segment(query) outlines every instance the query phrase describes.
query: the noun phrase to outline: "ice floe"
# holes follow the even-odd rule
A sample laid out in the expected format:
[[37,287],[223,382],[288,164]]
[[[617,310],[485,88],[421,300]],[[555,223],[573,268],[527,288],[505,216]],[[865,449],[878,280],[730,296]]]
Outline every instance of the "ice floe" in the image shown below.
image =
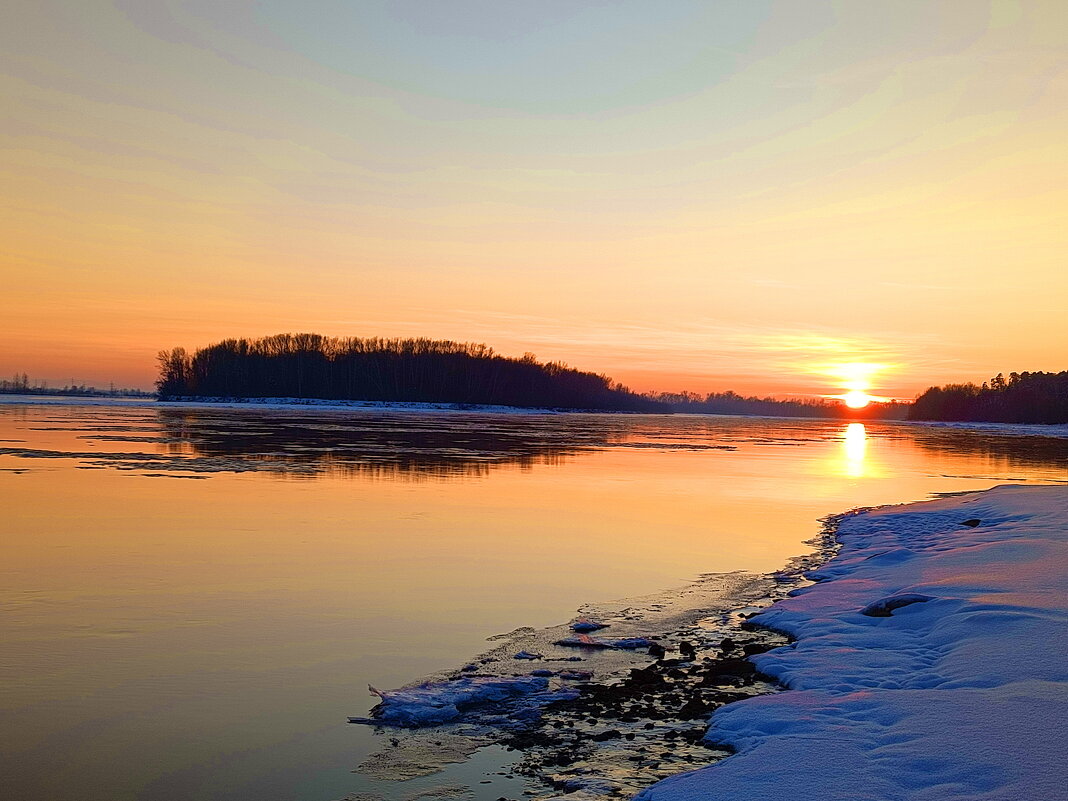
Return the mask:
[[613,640],[609,640],[591,637],[587,635],[580,635],[573,637],[568,637],[557,640],[555,644],[560,646],[599,649],[614,649],[633,650],[641,648],[648,648],[654,644],[651,639],[644,637],[630,637]]
[[570,623],[570,628],[574,631],[582,633],[586,633],[609,627],[608,624],[598,621],[585,618],[580,618]]
[[578,692],[568,687],[549,688],[549,678],[541,674],[511,677],[483,676],[464,676],[449,680],[428,682],[396,690],[384,691],[369,686],[369,690],[382,700],[371,710],[371,717],[348,717],[349,723],[357,723],[414,728],[437,726],[458,721],[468,714],[477,714],[479,722],[484,725],[509,727],[539,714],[540,708],[553,701],[573,698]]
[[429,682],[404,689],[383,691],[368,687],[382,701],[372,709],[372,718],[349,717],[349,721],[410,727],[439,725],[459,719],[463,712],[482,705],[493,704],[546,689],[548,685],[547,678],[530,676],[510,678],[486,677],[466,677],[444,682]]

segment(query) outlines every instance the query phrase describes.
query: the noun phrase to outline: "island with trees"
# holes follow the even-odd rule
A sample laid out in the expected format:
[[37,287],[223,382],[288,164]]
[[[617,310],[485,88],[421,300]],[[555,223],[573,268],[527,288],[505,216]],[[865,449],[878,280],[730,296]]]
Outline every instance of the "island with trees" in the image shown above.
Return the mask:
[[875,400],[862,408],[851,408],[837,397],[781,399],[740,395],[734,392],[652,392],[638,394],[604,374],[582,371],[556,361],[540,362],[531,352],[519,357],[503,356],[484,344],[427,339],[338,338],[302,333],[226,340],[189,352],[180,347],[160,352],[157,387],[160,400],[303,399],[396,403],[413,403],[626,412],[712,414],[845,419],[1027,423],[1068,423],[1068,373],[1014,372],[982,384],[955,384],[929,388],[913,402]]
[[559,362],[539,362],[532,353],[516,358],[501,356],[487,345],[430,339],[334,338],[313,334],[280,334],[257,339],[229,339],[189,353],[181,347],[159,353],[160,374],[157,383],[160,399],[195,398],[285,398],[401,402],[629,412],[668,412],[666,404],[637,394],[603,374],[579,371]]

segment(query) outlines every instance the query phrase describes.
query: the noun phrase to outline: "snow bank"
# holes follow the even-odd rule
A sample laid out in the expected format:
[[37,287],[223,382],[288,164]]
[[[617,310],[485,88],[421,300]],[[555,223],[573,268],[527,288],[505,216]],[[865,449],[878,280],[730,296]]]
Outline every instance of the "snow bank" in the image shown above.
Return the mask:
[[376,410],[392,412],[445,412],[450,413],[465,412],[519,415],[539,415],[583,411],[576,409],[565,409],[443,402],[386,401],[276,397],[246,398],[190,396],[158,401],[158,405],[175,406],[190,405],[231,408],[253,407],[286,410],[292,407],[313,407],[319,410]]
[[307,407],[326,412],[358,410],[366,411],[465,414],[550,415],[569,413],[618,413],[593,410],[542,408],[450,403],[340,400],[297,398],[260,398],[190,397],[164,401],[153,398],[131,397],[8,395],[0,394],[0,405],[89,406],[106,406],[170,408],[253,409],[260,410],[285,411]]
[[756,801],[802,796],[827,801],[1024,801],[1068,800],[1068,769],[1061,733],[1068,718],[1068,488],[1002,486],[986,492],[867,512],[844,519],[840,526],[841,554],[812,576],[821,580],[760,614],[754,621],[790,633],[798,642],[752,658],[761,671],[779,679],[793,691],[754,698],[721,708],[713,716],[709,739],[731,745],[738,753],[716,765],[664,780],[637,796],[642,801],[741,799]]

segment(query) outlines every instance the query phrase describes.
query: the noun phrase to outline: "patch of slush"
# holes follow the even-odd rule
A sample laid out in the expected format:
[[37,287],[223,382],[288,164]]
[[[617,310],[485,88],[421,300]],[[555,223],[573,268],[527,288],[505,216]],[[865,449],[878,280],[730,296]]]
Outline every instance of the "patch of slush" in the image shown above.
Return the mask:
[[736,750],[736,755],[704,769],[666,779],[639,794],[640,801],[780,800],[798,793],[826,801],[1056,801],[1068,798],[1068,767],[1059,733],[1068,716],[1068,488],[1002,486],[988,491],[860,513],[840,522],[841,555],[809,576],[819,581],[757,615],[752,621],[796,637],[794,645],[751,657],[757,668],[792,689],[725,706],[713,714],[709,740]]
[[466,762],[479,748],[491,744],[484,740],[438,732],[419,744],[426,747],[389,747],[381,749],[356,768],[357,772],[374,779],[392,781],[403,781],[440,772],[445,764]]
[[[348,794],[338,801],[446,801],[453,799],[468,801],[494,801],[502,797],[517,799],[524,790],[522,779],[510,776],[508,770],[516,758],[499,746],[471,738],[459,737],[438,731],[426,739],[421,748],[396,748],[387,745],[352,772],[359,775],[360,790]],[[400,742],[390,736],[389,742]]]

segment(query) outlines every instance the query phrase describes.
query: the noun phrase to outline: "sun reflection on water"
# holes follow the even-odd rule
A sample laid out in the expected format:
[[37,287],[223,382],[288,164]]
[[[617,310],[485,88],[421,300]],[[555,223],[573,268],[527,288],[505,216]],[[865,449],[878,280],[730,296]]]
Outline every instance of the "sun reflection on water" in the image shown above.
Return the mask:
[[866,475],[866,466],[865,462],[867,445],[867,436],[864,424],[860,423],[849,423],[845,429],[843,442],[844,454],[844,471],[847,476],[859,478]]

